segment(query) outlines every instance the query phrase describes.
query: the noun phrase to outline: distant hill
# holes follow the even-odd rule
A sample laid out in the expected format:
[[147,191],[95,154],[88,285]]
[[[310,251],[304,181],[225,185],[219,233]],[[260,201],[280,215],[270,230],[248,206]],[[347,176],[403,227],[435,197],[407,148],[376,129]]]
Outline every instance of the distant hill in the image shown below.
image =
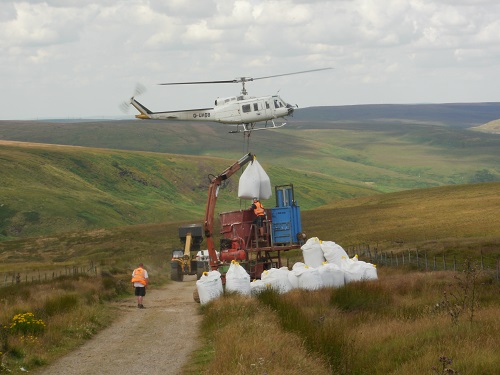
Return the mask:
[[343,121],[359,123],[391,123],[395,122],[408,123],[415,123],[441,125],[460,128],[468,128],[484,124],[490,121],[500,119],[500,103],[494,102],[490,103],[459,103],[437,104],[390,104],[310,107],[297,110],[294,115],[297,120],[306,121],[329,121],[338,122]]
[[[175,220],[189,220],[202,217],[206,198],[207,174],[220,172],[249,151],[255,154],[270,176],[273,185],[293,183],[296,187],[299,204],[305,210],[319,207],[341,199],[436,186],[500,181],[500,135],[468,130],[473,125],[498,116],[499,103],[438,105],[323,107],[300,109],[288,125],[279,130],[254,132],[248,137],[238,134],[229,134],[230,126],[212,123],[198,123],[129,120],[76,122],[0,121],[0,182],[0,238],[35,235],[57,231]],[[235,199],[223,195],[218,205],[220,210],[234,209]],[[236,181],[232,181],[227,191],[234,193]]]
[[470,128],[470,130],[493,134],[500,134],[500,119],[498,120],[494,120],[482,125]]

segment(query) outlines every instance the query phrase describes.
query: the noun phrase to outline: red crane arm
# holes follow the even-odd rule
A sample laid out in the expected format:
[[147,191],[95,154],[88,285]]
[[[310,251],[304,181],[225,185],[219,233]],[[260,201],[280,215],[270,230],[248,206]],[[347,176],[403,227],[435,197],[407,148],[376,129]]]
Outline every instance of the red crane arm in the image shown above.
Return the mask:
[[217,176],[211,180],[208,190],[208,196],[205,213],[204,227],[204,231],[207,242],[207,246],[210,258],[210,265],[212,269],[217,269],[217,257],[214,242],[212,237],[213,231],[213,225],[215,208],[220,185],[222,182],[230,177],[239,170],[246,164],[254,159],[254,155],[248,153]]

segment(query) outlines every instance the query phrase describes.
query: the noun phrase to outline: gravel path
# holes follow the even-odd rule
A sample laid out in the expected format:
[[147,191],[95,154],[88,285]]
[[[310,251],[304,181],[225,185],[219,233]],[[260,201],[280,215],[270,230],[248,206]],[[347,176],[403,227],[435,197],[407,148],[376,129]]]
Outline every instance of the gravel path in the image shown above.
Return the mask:
[[193,299],[193,292],[195,288],[196,276],[185,276],[183,282],[170,283],[162,287],[154,287],[148,291],[144,301],[145,309],[138,309],[135,297],[119,303],[120,314],[116,322],[98,334],[79,348],[37,373],[41,375],[94,374],[115,374],[138,373],[151,375],[158,374],[179,374],[180,369],[190,354],[197,346],[198,329],[201,318],[197,311],[199,305]]

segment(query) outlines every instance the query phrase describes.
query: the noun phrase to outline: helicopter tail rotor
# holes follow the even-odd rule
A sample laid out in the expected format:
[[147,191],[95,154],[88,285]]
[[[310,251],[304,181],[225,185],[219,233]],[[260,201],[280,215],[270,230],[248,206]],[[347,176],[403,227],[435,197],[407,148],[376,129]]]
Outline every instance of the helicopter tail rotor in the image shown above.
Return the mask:
[[127,113],[134,98],[146,92],[146,88],[143,84],[139,83],[138,82],[134,90],[133,95],[129,100],[125,101],[122,102],[119,106],[122,112]]

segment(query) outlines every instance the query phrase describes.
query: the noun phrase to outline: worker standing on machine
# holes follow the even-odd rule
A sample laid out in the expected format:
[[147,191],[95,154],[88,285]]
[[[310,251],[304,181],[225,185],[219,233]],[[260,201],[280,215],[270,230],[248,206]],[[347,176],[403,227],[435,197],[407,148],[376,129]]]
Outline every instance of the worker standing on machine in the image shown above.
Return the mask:
[[260,237],[264,237],[264,228],[265,210],[263,206],[257,197],[253,197],[253,203],[251,207],[254,211],[256,218],[253,222],[259,226],[259,235]]

